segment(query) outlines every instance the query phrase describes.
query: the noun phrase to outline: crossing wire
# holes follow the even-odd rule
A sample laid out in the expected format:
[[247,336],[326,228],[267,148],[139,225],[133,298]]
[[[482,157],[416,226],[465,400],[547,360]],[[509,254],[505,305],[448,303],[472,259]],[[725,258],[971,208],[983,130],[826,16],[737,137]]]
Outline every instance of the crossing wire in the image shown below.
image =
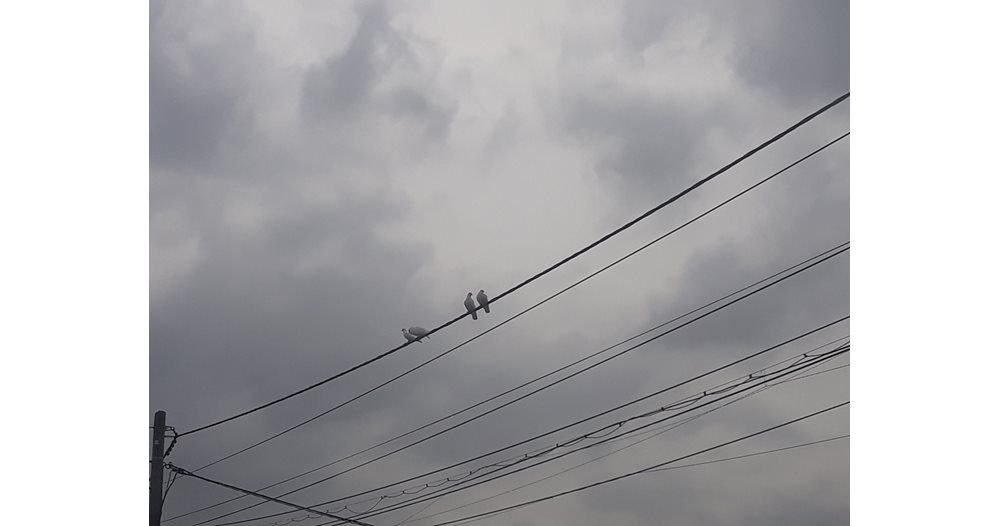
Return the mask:
[[445,522],[436,523],[432,526],[446,526],[462,522],[466,522],[476,518],[498,515],[503,512],[514,510],[582,491],[660,469],[674,463],[758,436],[766,433],[840,408],[849,405],[849,400],[827,408],[741,437],[657,464],[635,471],[568,490],[497,509]]
[[[487,457],[528,443],[611,413],[690,383],[720,371],[774,350],[789,343],[818,332],[847,320],[849,316],[844,317],[822,325],[779,344],[754,353],[670,386],[589,417],[584,418],[550,431],[451,465],[365,491],[312,505],[313,507],[326,505],[336,502],[350,499],[412,481],[482,459]],[[682,327],[682,325],[664,332],[627,349],[603,361],[606,361],[653,341]],[[309,484],[284,493],[280,497],[320,484],[350,470],[345,470]],[[257,505],[250,505],[195,524],[197,526],[218,520],[252,508]],[[829,256],[780,279],[783,280],[842,253],[849,249],[845,248]],[[284,515],[283,513],[254,517],[254,520],[274,517]],[[702,316],[706,316],[724,307],[724,305]],[[742,297],[747,297],[765,289],[763,288]],[[781,280],[768,284],[765,288],[780,282]],[[685,322],[691,323],[701,317]],[[364,465],[360,463],[351,470]],[[592,367],[604,362],[599,362]]]
[[[847,246],[848,241],[826,250],[719,298],[655,326],[599,351],[590,354],[533,379],[457,411],[411,430],[325,464],[257,489],[256,491],[264,491],[350,459],[377,448],[420,431],[443,421],[471,410],[586,361],[661,328],[759,285]],[[653,244],[676,230],[675,229],[655,239],[615,262],[550,296],[534,306],[490,329],[492,330],[535,307],[564,292]],[[163,520],[167,522],[204,511],[245,498],[245,495],[240,495]],[[787,169],[848,135],[845,134],[782,170]],[[421,367],[472,340],[467,341],[417,366]],[[192,471],[197,472],[225,459],[220,460],[203,466]],[[781,173],[780,171],[756,184],[758,185]],[[686,224],[699,219],[696,217]],[[740,193],[749,191],[752,187]]]
[[[626,260],[656,243],[705,217],[722,207],[746,194],[849,136],[851,132],[846,132],[774,173],[684,223],[555,293],[486,330],[439,354],[369,389],[316,415],[197,468],[193,471],[198,472],[251,450],[310,423],[398,380],[455,351],[516,319],[598,275]],[[338,460],[335,463],[351,458],[418,431],[452,417],[454,413],[408,432]],[[243,497],[239,496],[167,520],[202,511]],[[511,392],[508,391],[458,412],[464,412]],[[327,466],[322,466],[293,477],[275,485],[306,475]],[[542,378],[537,378],[529,384]],[[518,389],[524,385],[512,389]]]
[[[759,280],[729,294],[644,331],[627,339],[593,353],[505,391],[411,430],[325,464],[257,489],[263,491],[310,474],[352,458],[425,429],[443,421],[471,410],[602,354],[651,332],[722,301],[846,246],[845,242]],[[814,151],[676,228],[658,237],[609,264],[478,335],[343,403],[336,406],[306,421],[234,453],[193,470],[197,472],[262,444],[341,407],[390,383],[434,361],[509,322],[614,266],[757,187],[848,136],[848,132],[822,146]],[[198,513],[244,498],[244,494],[165,519],[166,522]]]
[[[847,92],[749,151],[670,198],[654,207],[602,237],[525,280],[490,300],[490,305],[498,301],[603,243],[684,196],[799,128],[849,98],[851,92]],[[180,437],[203,431],[254,413],[305,393],[395,353],[412,343],[408,341],[402,344],[322,380],[279,398],[239,413],[178,434]],[[482,307],[471,312],[467,312],[429,331],[427,337],[461,320]]]
[[[845,247],[829,255],[744,295],[663,332],[571,374],[529,392],[485,412],[474,416],[420,439],[347,469],[338,472],[313,482],[285,492],[279,496],[285,496],[317,485],[375,462],[436,437],[463,425],[479,419],[510,405],[565,381],[623,355],[715,313],[814,267],[849,250],[849,247]],[[197,523],[193,526],[197,526],[256,507],[261,503],[250,505]],[[845,317],[837,322],[848,319]]]
[[[660,432],[605,455],[606,456],[635,445],[772,387],[792,380],[774,381],[792,374],[796,380],[802,374],[849,351],[849,343],[818,355],[809,354],[838,341],[834,340],[800,355],[768,366],[749,375],[725,382],[701,393],[635,416],[607,425],[595,430],[541,449],[475,468],[464,474],[450,476],[438,482],[432,482],[390,494],[357,502],[351,505],[377,500],[369,511],[358,515],[365,519],[432,500],[554,461],[574,453],[627,438],[631,435],[641,435],[656,431]],[[609,436],[619,431],[629,422],[667,411],[680,410],[711,395],[723,394],[755,380],[765,380],[731,394],[635,429],[630,430],[614,437]],[[748,391],[753,391],[720,406],[688,418],[663,431],[656,428],[640,433],[646,428]],[[524,462],[544,456],[558,449],[573,446],[587,439],[599,439],[600,441],[562,454],[523,468],[497,476],[498,472]],[[372,512],[383,500],[420,493],[426,489],[435,489],[428,495],[409,499],[373,513]],[[283,513],[217,524],[216,526],[230,526],[279,516]],[[491,478],[463,487],[457,487],[487,476]],[[765,373],[765,371],[793,361],[784,368]],[[470,478],[477,473],[493,467],[498,469]],[[447,482],[456,482],[453,486],[437,489]],[[347,505],[333,511],[351,510]],[[576,467],[604,458],[598,457]],[[458,508],[434,514],[434,516],[446,513]],[[790,339],[783,344],[794,342]]]
[[[502,470],[539,457],[541,454],[524,456],[515,463],[505,465],[494,471],[480,475],[474,478],[466,479],[452,487],[437,490],[425,496],[398,503],[388,508],[360,515],[363,519],[394,511],[439,497],[447,495],[496,480],[508,476],[554,461],[577,452],[593,448],[620,438],[631,435],[666,421],[705,407],[715,402],[741,394],[766,384],[765,380],[722,397],[668,416],[628,431],[617,437],[608,436],[598,441],[558,455],[544,459],[537,463],[522,467],[513,471],[497,474]],[[828,352],[833,354],[821,355],[816,361],[797,365],[797,369],[778,374],[774,380],[807,369],[813,365],[836,357],[846,352],[850,348],[839,348]],[[674,408],[670,406],[665,406],[658,409],[639,416],[645,417]],[[467,483],[479,480],[473,484]],[[462,487],[457,487],[464,484],[469,484]],[[482,481],[483,477],[490,477]],[[722,390],[717,393],[726,391]]]

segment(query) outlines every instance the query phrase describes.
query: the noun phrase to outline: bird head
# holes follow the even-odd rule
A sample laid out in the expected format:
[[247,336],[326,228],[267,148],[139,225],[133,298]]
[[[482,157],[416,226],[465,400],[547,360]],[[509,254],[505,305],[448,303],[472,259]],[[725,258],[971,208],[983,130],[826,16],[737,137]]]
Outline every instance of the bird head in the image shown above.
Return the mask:
[[484,293],[484,289],[480,289],[479,293]]
[[471,294],[473,293],[469,292],[466,294],[471,297],[473,295]]

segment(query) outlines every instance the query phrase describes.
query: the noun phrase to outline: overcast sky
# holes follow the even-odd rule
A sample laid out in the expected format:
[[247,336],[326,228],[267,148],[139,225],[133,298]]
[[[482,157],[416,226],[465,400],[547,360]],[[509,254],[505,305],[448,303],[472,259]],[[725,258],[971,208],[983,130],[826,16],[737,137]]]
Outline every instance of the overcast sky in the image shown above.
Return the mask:
[[[401,343],[401,327],[437,325],[459,315],[466,292],[499,293],[671,196],[850,89],[848,1],[623,1],[560,2],[158,2],[150,5],[150,411],[167,410],[168,424],[184,431],[284,395]],[[253,489],[338,458],[504,390],[639,332],[849,239],[849,139],[617,267],[389,387],[203,474]],[[304,504],[327,500],[434,469],[601,411],[849,314],[849,258],[847,253],[756,296],[496,414],[287,499]],[[669,525],[844,524],[850,511],[847,440],[752,459],[637,477],[483,521],[496,524]],[[849,130],[849,101],[630,230],[494,305],[477,323],[467,319],[370,367],[279,406],[180,440],[169,459],[189,470],[320,412],[502,321]],[[769,390],[648,442],[522,491],[416,524],[424,525],[534,498],[651,465],[839,403],[849,397],[849,368]],[[718,452],[723,457],[849,433],[848,411],[842,410]],[[443,499],[425,513],[433,513],[506,490],[608,451],[600,448]],[[620,418],[669,402],[848,333],[844,324],[779,353],[619,414]],[[234,494],[183,478],[168,494],[166,518]],[[417,508],[370,519],[376,524],[397,524]],[[186,526],[214,515],[212,511],[168,523]],[[240,517],[284,509],[268,503]]]

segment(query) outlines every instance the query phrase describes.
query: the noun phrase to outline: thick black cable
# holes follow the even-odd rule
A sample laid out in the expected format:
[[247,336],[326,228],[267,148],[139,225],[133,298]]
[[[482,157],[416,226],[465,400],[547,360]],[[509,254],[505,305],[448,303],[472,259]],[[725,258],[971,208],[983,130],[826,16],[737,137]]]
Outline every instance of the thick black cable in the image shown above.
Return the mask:
[[[508,468],[524,461],[548,454],[557,449],[572,446],[586,439],[602,439],[618,431],[627,423],[662,412],[681,409],[692,402],[696,403],[707,397],[722,394],[755,380],[766,379],[766,384],[788,374],[778,374],[786,371],[790,374],[816,367],[829,358],[835,357],[827,355],[849,348],[849,344],[843,344],[836,349],[817,355],[809,354],[848,338],[842,337],[812,349],[800,355],[772,364],[752,373],[719,384],[700,393],[661,407],[655,410],[628,418],[602,427],[568,440],[561,441],[554,446],[548,446],[532,452],[481,466],[461,475],[452,475],[438,481],[433,481],[389,494],[367,499],[343,506],[333,513],[343,510],[351,511],[348,506],[361,504],[371,501],[376,501],[371,507],[372,511],[385,499],[420,493],[426,489],[437,488],[448,482],[467,483],[466,478],[491,467]],[[218,524],[215,526],[230,526],[280,516],[280,513]],[[795,370],[789,369],[802,365],[804,358],[820,358],[827,357],[822,360],[814,360]],[[770,370],[793,361],[783,369],[767,372]],[[619,441],[625,436],[618,436],[607,441]],[[399,503],[399,507],[407,507],[409,501]],[[427,497],[434,498],[439,495],[434,493]],[[793,343],[794,339],[783,343]],[[625,434],[630,434],[639,430],[634,430]],[[423,498],[418,504],[427,500]],[[486,474],[492,475],[495,471]],[[444,488],[440,491],[452,488]]]
[[[601,244],[684,196],[782,138],[850,97],[849,91],[771,138],[665,201],[586,246],[493,298],[488,303],[492,304]],[[309,391],[384,358],[404,348],[413,342],[409,341],[327,378],[272,401],[242,412],[179,434],[179,437],[205,430],[259,411]],[[467,312],[429,331],[427,337],[469,316],[472,312]]]
[[[667,416],[623,433],[615,437],[607,437],[596,442],[590,443],[552,457],[545,458],[535,463],[504,473],[499,472],[523,462],[537,459],[543,455],[526,456],[511,464],[503,466],[496,470],[460,482],[454,486],[441,489],[424,496],[397,503],[390,507],[358,516],[363,519],[391,512],[436,498],[448,495],[513,475],[562,458],[575,453],[596,447],[617,439],[635,434],[642,430],[655,426],[688,413],[708,406],[722,400],[750,391],[776,379],[807,369],[816,364],[811,362],[804,365],[798,364],[795,369],[780,373],[772,379],[762,381],[721,397]],[[838,349],[819,359],[815,363],[821,363],[847,352],[845,349]],[[663,412],[664,408],[634,418],[639,418]]]
[[[757,352],[647,395],[555,429],[457,463],[385,485],[350,495],[312,505],[313,507],[326,505],[386,489],[455,468],[528,443],[611,413],[688,384],[710,375],[758,356],[847,320],[850,316],[845,316],[839,319],[820,326],[779,344]],[[846,251],[847,247],[790,274],[725,305],[673,328],[625,350],[605,360],[606,361],[646,344],[714,312],[763,290]],[[349,470],[345,470],[285,493],[282,496],[322,483]],[[197,526],[239,513],[257,505],[252,505],[195,524]],[[279,516],[285,513],[254,517],[254,520]],[[360,464],[350,469],[352,470],[365,465]],[[604,362],[599,362],[589,367],[594,367]],[[384,457],[378,457],[368,463]],[[573,373],[578,374],[586,369]],[[495,410],[504,406],[498,406]],[[570,378],[566,377],[559,381]]]
[[[684,322],[659,334],[571,374],[545,385],[480,414],[474,416],[427,436],[362,463],[286,492],[278,496],[285,496],[322,483],[365,466],[436,437],[454,429],[486,416],[526,398],[556,385],[623,355],[635,349],[665,336],[729,306],[741,301],[847,251],[850,247],[845,247],[812,263],[725,304]],[[198,526],[256,507],[258,503],[199,522],[193,526]],[[831,324],[846,320],[847,316]]]
[[350,518],[340,517],[323,511],[317,510],[265,495],[216,480],[210,479],[179,467],[169,463],[164,466],[179,475],[188,476],[216,485],[262,499],[268,501],[273,502],[302,511],[306,511],[312,513],[361,526],[372,526],[374,525]]
[[469,516],[449,521],[434,524],[433,526],[444,526],[467,521],[474,518],[497,515],[502,512],[521,508],[606,484],[652,471],[683,460],[764,434],[777,429],[832,411],[849,404],[849,400],[827,408],[768,428],[763,430],[679,457],[635,471],[547,496]]
[[[705,309],[803,265],[810,263],[850,244],[846,242],[806,259],[710,302],[648,329],[633,336],[505,391],[477,403],[357,452],[353,453],[317,467],[257,489],[256,491],[263,491],[347,460],[451,418],[511,393],[620,346],[699,311]],[[554,294],[529,308],[482,333],[404,373],[405,374],[431,362],[514,319],[591,278],[646,248],[772,178],[778,175],[847,136],[849,134],[844,134],[765,179],[697,217],[647,243],[623,257]],[[246,497],[241,495],[166,519],[166,522],[211,509]],[[198,472],[226,458],[203,466],[192,471]]]
[[[431,363],[506,324],[605,271],[693,223],[787,171],[850,135],[846,132],[767,177],[686,222],[579,280],[496,325],[362,393],[308,419],[234,452],[197,468],[192,471],[197,472],[212,466],[255,448],[316,420],[359,399]],[[362,454],[419,431],[474,408],[577,364],[610,349],[606,349],[584,358],[476,404],[399,435],[327,464],[299,474],[258,490],[265,490]],[[239,496],[180,515],[169,518],[164,522],[213,508],[244,497]]]

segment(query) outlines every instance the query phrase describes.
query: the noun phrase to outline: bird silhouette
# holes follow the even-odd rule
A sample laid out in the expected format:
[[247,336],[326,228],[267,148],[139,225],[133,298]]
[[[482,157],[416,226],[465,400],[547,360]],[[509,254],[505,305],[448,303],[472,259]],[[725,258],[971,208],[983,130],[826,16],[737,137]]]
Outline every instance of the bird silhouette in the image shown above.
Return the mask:
[[485,312],[488,313],[490,312],[489,305],[489,301],[487,296],[482,288],[478,293],[476,297],[480,307],[482,307]]
[[418,338],[411,333],[406,329],[404,328],[402,331],[404,338],[409,342],[418,341],[416,342],[421,343]]
[[416,337],[417,341],[425,337],[429,338],[428,334],[430,334],[428,330],[422,327],[418,326],[413,326],[408,329],[409,333],[415,337]]
[[478,316],[476,312],[476,305],[471,292],[469,292],[464,302],[464,304],[468,311],[471,315],[474,320],[478,320]]

